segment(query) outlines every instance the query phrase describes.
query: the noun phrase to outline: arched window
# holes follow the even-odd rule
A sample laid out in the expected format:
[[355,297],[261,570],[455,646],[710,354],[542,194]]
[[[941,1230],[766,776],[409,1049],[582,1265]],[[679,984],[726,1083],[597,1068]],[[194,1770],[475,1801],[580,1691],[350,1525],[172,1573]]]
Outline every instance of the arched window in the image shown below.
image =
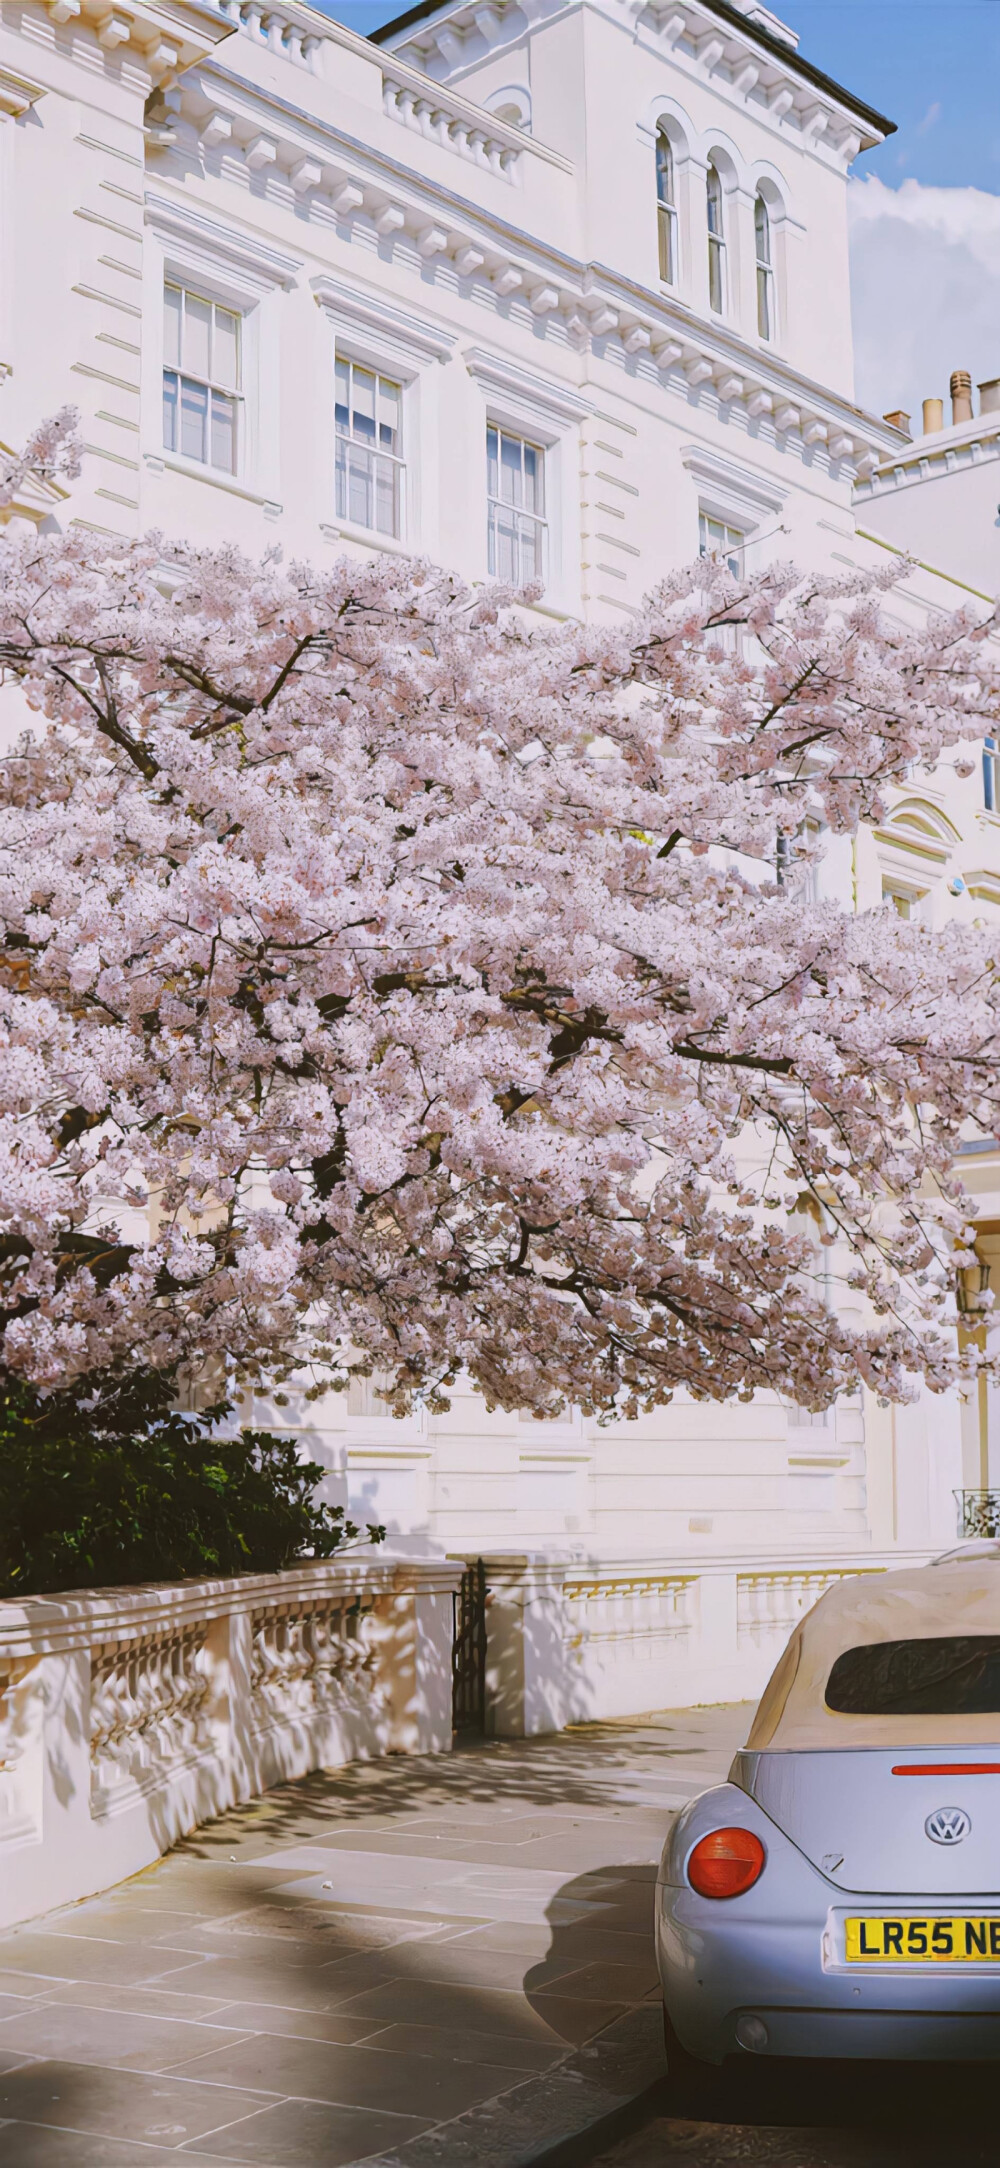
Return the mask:
[[726,274],[722,182],[716,166],[710,162],[707,169],[707,210],[708,244],[709,298],[713,312],[722,314],[725,306]]
[[773,340],[775,323],[773,272],[770,217],[764,197],[758,192],[755,202],[755,241],[758,333],[763,340]]
[[656,132],[656,175],[659,263],[660,278],[664,283],[675,285],[677,276],[677,218],[674,159],[671,141],[661,126]]

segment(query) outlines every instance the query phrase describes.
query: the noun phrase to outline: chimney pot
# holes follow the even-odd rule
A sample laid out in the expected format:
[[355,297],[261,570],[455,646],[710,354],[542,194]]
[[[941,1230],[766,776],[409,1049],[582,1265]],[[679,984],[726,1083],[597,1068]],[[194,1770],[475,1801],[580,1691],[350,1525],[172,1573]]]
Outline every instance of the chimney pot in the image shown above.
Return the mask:
[[982,415],[1000,412],[1000,377],[980,384],[978,388],[980,395],[980,411]]
[[952,407],[952,423],[954,427],[973,420],[972,389],[971,374],[966,371],[960,370],[952,373],[950,380],[950,392]]
[[911,425],[911,416],[903,410],[893,410],[882,415],[884,420],[907,435],[910,435]]
[[922,408],[923,418],[923,431],[925,435],[940,432],[944,426],[944,414],[943,401],[938,398],[924,399]]

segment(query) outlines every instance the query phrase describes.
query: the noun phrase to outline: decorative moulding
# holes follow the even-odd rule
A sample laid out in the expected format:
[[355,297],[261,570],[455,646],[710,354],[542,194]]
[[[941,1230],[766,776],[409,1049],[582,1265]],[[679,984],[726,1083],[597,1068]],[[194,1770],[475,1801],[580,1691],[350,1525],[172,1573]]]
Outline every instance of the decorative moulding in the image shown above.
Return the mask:
[[367,345],[377,344],[382,351],[391,347],[413,363],[424,365],[433,361],[446,362],[457,344],[457,336],[425,317],[419,317],[388,301],[383,294],[363,289],[324,273],[310,281],[316,302],[330,318],[335,328],[363,341]]
[[[745,10],[745,26],[720,13],[708,0],[684,0],[682,5],[660,7],[656,16],[638,0],[599,0],[602,12],[626,25],[648,50],[666,56],[688,76],[711,77],[713,89],[743,104],[780,133],[790,130],[806,150],[846,168],[860,149],[882,142],[887,128],[880,116],[838,94],[836,85],[815,79],[799,60],[786,34],[771,27],[777,21],[767,9]],[[460,0],[458,5],[394,33],[389,25],[373,42],[422,70],[436,83],[443,83],[488,51],[495,55],[523,40],[525,13],[531,19],[538,5],[497,9],[478,0]]]
[[769,476],[740,464],[702,444],[690,444],[682,448],[682,463],[703,492],[708,492],[728,508],[751,514],[757,519],[766,514],[776,516],[784,506],[789,491]]
[[546,426],[563,429],[586,418],[593,410],[593,400],[572,387],[525,368],[511,357],[473,347],[465,350],[464,359],[469,374],[483,385],[487,393],[513,401],[518,408]]
[[93,32],[99,45],[111,56],[128,45],[144,61],[154,78],[184,70],[208,56],[237,27],[220,7],[198,0],[129,0],[121,8],[108,0],[44,0],[54,23],[84,25]]
[[0,118],[17,118],[30,109],[46,92],[44,87],[3,67],[0,71]]
[[261,297],[277,288],[291,289],[302,266],[302,260],[263,242],[258,235],[245,234],[185,202],[147,192],[145,207],[145,221],[168,246],[180,243],[186,258],[199,258],[205,267],[234,274],[240,286]]

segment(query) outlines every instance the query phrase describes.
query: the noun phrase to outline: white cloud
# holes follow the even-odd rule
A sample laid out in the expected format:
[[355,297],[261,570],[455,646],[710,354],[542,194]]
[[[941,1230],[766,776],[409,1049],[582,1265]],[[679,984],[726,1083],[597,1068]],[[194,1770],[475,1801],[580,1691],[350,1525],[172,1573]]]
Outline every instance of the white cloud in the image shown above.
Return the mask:
[[922,399],[941,396],[949,421],[948,388],[951,371],[968,368],[975,383],[1000,376],[1000,196],[971,188],[929,187],[910,179],[894,190],[874,176],[851,182],[849,200],[857,401],[864,408],[879,413],[901,407],[912,414],[915,433],[919,430]]

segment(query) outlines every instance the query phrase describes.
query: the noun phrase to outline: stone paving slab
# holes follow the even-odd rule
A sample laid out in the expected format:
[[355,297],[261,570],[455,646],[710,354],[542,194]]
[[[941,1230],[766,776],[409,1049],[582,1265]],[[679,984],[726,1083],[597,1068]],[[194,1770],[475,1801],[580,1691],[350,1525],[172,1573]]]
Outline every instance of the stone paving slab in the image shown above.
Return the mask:
[[657,1714],[641,1721],[580,1727],[541,1740],[465,1747],[452,1756],[361,1764],[285,1786],[209,1825],[153,1867],[111,1892],[0,1936],[0,2168],[161,2168],[165,2160],[274,2168],[522,2168],[555,2145],[592,2127],[645,2089],[663,2069],[661,2019],[651,1936],[654,1870],[670,1817],[693,1792],[723,1775],[746,1726],[746,1709]]

